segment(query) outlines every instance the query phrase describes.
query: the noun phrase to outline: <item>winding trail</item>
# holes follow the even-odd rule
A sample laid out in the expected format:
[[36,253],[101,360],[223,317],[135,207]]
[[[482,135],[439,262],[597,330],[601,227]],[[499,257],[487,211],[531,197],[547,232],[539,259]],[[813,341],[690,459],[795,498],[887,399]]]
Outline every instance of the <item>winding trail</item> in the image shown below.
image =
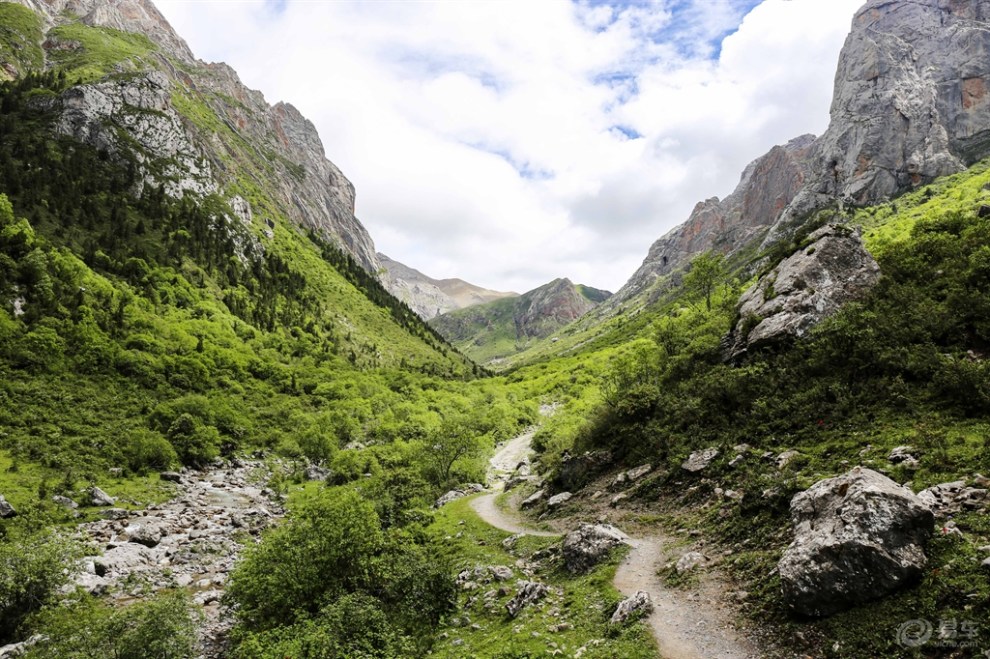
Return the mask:
[[[662,535],[651,535],[629,540],[631,550],[617,569],[613,582],[615,588],[628,597],[641,590],[648,592],[654,604],[654,610],[647,620],[662,657],[666,659],[748,659],[761,656],[759,650],[734,627],[732,608],[720,603],[724,593],[724,585],[705,574],[697,587],[689,590],[675,590],[664,585],[656,573],[670,539]],[[471,500],[471,506],[483,521],[503,531],[542,536],[552,536],[560,534],[535,529],[516,516],[495,506],[495,498],[503,490],[505,482],[519,463],[530,454],[533,433],[529,432],[507,442],[490,461],[488,477],[494,491]]]

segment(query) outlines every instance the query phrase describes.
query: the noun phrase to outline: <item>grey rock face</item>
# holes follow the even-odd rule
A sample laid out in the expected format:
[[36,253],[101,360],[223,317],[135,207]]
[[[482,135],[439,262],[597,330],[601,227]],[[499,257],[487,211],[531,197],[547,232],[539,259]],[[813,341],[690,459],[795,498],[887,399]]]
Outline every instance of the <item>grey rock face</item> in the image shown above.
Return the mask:
[[939,177],[957,172],[990,154],[990,0],[869,0],[857,13],[839,58],[829,127],[812,148],[809,181],[768,234],[765,245],[787,233],[803,215],[836,199],[856,205],[874,204]]
[[15,517],[17,513],[14,507],[0,494],[0,518],[10,518]]
[[550,588],[546,585],[542,583],[531,581],[518,581],[518,587],[517,594],[506,604],[506,608],[510,617],[515,618],[523,609],[545,597],[550,592]]
[[880,278],[879,266],[863,245],[858,230],[830,225],[816,231],[809,236],[810,245],[786,258],[742,295],[738,307],[740,320],[727,340],[729,357],[734,358],[751,349],[779,342],[783,339],[803,336],[813,327],[836,312],[847,303],[864,297]]
[[648,592],[644,591],[637,591],[634,595],[621,601],[610,619],[610,624],[617,625],[623,625],[635,616],[642,614],[648,614],[652,612],[654,608],[652,600]]
[[826,616],[854,605],[881,597],[919,578],[927,560],[923,548],[933,529],[934,518],[930,509],[908,489],[872,470],[858,466],[846,474],[821,481],[792,499],[791,514],[795,537],[778,564],[784,598],[795,611],[807,616]]
[[586,572],[605,559],[613,548],[628,541],[628,537],[615,527],[607,524],[592,525],[583,523],[579,528],[567,534],[562,542],[561,553],[566,569],[572,573],[579,573]]

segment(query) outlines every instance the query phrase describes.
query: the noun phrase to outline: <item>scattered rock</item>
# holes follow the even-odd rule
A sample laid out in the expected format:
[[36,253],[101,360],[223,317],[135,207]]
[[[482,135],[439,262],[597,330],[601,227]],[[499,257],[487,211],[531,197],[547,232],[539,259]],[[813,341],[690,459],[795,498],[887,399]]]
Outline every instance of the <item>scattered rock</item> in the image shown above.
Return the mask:
[[150,517],[143,517],[133,520],[121,533],[121,538],[147,547],[152,548],[159,544],[163,537],[167,536],[171,530],[169,524],[164,520],[160,518]]
[[0,494],[0,518],[6,519],[15,517],[17,513],[16,509]]
[[107,507],[115,505],[116,499],[111,497],[98,487],[92,485],[86,492],[90,502],[90,505],[95,506]]
[[938,518],[945,518],[958,513],[965,509],[970,510],[977,509],[986,504],[988,497],[988,489],[967,487],[964,479],[940,484],[922,491],[918,495],[919,499],[929,506]]
[[70,498],[60,495],[53,495],[51,500],[55,503],[68,509],[78,509],[78,504]]
[[570,573],[582,573],[589,570],[607,557],[611,549],[628,541],[628,537],[615,527],[607,524],[583,524],[577,529],[567,534],[562,543],[561,551],[565,567]]
[[573,494],[569,492],[563,492],[558,494],[551,497],[547,502],[547,506],[552,509],[564,504],[572,498]]
[[493,578],[497,581],[506,581],[512,578],[513,574],[513,570],[507,566],[490,566],[489,569]]
[[306,468],[304,475],[307,481],[325,481],[330,474],[330,470],[317,465],[310,464]]
[[35,635],[22,642],[7,645],[0,647],[0,659],[11,659],[22,656],[25,653],[32,647],[44,639],[42,635]]
[[732,458],[728,464],[730,468],[735,468],[745,460],[744,455],[738,454]]
[[634,595],[620,602],[610,619],[610,624],[617,625],[622,625],[626,623],[635,616],[638,619],[641,615],[647,615],[653,611],[654,606],[651,598],[648,592],[642,591],[637,591]]
[[611,498],[610,502],[610,506],[616,507],[623,501],[629,498],[627,493],[619,493]]
[[684,554],[679,558],[675,566],[675,570],[679,575],[693,570],[707,563],[707,559],[701,552],[692,551]]
[[574,491],[583,487],[600,473],[612,466],[613,462],[612,454],[608,451],[587,452],[578,456],[565,456],[553,480],[555,489]]
[[522,532],[508,537],[503,540],[501,544],[507,550],[511,550],[515,545],[519,539],[525,536]]
[[434,508],[439,508],[446,504],[463,497],[483,491],[485,489],[483,485],[479,484],[470,484],[462,488],[449,491],[440,497],[434,504]]
[[628,482],[633,482],[649,473],[652,469],[652,465],[648,463],[625,472]]
[[160,472],[160,480],[164,481],[177,483],[181,483],[182,477],[180,473],[171,471]]
[[540,489],[535,492],[527,498],[521,502],[520,507],[525,508],[531,507],[535,505],[541,501],[545,497],[546,491],[545,489]]
[[795,537],[778,564],[784,598],[795,611],[808,616],[826,616],[860,603],[881,597],[919,578],[927,560],[922,547],[933,531],[934,518],[929,507],[909,490],[877,472],[859,466],[844,475],[821,481],[794,497],[790,505]]
[[705,469],[719,454],[719,449],[712,447],[703,450],[695,451],[690,454],[689,458],[681,464],[681,468],[692,473],[696,473]]
[[550,588],[546,585],[538,582],[522,580],[517,583],[518,588],[517,593],[506,605],[506,608],[510,617],[515,618],[523,609],[545,597],[550,592]]
[[888,461],[894,464],[902,464],[909,469],[916,469],[920,466],[917,457],[913,454],[914,448],[905,444],[894,448],[888,456]]
[[795,450],[787,450],[776,456],[775,461],[777,468],[781,470],[785,468],[795,459],[801,456],[801,453]]

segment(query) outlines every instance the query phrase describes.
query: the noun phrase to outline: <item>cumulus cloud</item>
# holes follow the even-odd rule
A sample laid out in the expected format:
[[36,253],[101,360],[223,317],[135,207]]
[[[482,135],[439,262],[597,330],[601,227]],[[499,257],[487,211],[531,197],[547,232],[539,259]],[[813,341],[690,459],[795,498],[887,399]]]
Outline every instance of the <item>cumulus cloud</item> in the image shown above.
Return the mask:
[[615,291],[638,266],[652,241],[685,219],[697,200],[729,194],[746,164],[772,147],[800,134],[825,130],[838,51],[861,0],[658,0],[640,3],[590,1],[364,2],[197,0],[154,0],[200,59],[229,62],[249,86],[262,90],[268,99],[292,102],[317,125],[329,156],[357,186],[357,212],[382,251],[435,277],[460,277],[490,288],[524,291],[560,276]]

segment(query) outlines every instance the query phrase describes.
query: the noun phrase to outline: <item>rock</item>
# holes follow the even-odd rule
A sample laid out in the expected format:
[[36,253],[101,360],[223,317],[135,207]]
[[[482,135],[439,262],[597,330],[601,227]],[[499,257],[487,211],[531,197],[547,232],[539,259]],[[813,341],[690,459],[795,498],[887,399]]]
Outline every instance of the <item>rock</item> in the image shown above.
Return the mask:
[[100,516],[104,519],[111,520],[119,520],[126,519],[131,516],[131,512],[125,509],[117,508],[110,508],[101,512]]
[[0,659],[13,659],[21,656],[26,653],[29,649],[40,642],[45,638],[41,635],[35,635],[22,642],[7,645],[0,647]]
[[493,578],[497,581],[505,581],[511,579],[514,573],[510,567],[506,566],[490,566],[489,569]]
[[70,498],[60,495],[52,495],[52,501],[57,504],[65,508],[70,509],[76,509],[79,507],[77,503]]
[[988,489],[967,487],[964,479],[940,484],[919,492],[918,497],[927,504],[938,518],[945,518],[958,513],[965,509],[970,510],[977,509],[985,505],[988,499]]
[[0,518],[6,519],[15,517],[17,513],[16,509],[0,494]]
[[934,518],[929,507],[910,491],[877,472],[861,467],[857,467],[843,475],[821,481],[794,497],[791,503],[791,514],[795,537],[778,563],[784,600],[798,613],[809,616],[825,616],[885,595],[920,578],[927,560],[923,548],[933,529]]
[[129,524],[121,533],[121,538],[134,543],[140,544],[147,547],[152,548],[158,545],[162,538],[169,534],[170,528],[168,523],[161,519],[152,517],[142,517],[132,520]]
[[561,553],[565,567],[570,573],[585,573],[607,557],[612,548],[628,542],[628,537],[613,526],[605,524],[582,524],[579,528],[567,534],[562,542]]
[[863,245],[859,229],[836,225],[828,225],[813,232],[806,241],[808,245],[798,250],[780,262],[742,295],[737,308],[739,321],[724,341],[726,359],[736,359],[748,351],[804,336],[814,327],[848,303],[863,298],[880,279],[880,270],[875,260]]
[[619,493],[611,498],[610,503],[610,507],[616,507],[623,501],[629,498],[627,493]]
[[553,480],[554,488],[569,491],[575,491],[580,489],[600,474],[612,466],[614,460],[610,451],[595,451],[576,456],[565,456]]
[[551,497],[547,502],[547,507],[552,509],[561,506],[572,498],[573,494],[569,492],[563,492],[558,494]]
[[623,625],[635,617],[637,619],[642,615],[647,615],[653,611],[654,607],[652,600],[648,592],[642,591],[637,591],[634,595],[621,601],[612,615],[610,619],[610,624],[617,625]]
[[168,482],[181,483],[183,477],[178,472],[166,471],[160,473],[160,480]]
[[484,490],[484,486],[477,484],[471,484],[461,489],[457,489],[449,491],[440,497],[434,504],[434,508],[439,508],[446,504],[458,499]]
[[706,449],[692,452],[687,460],[681,464],[681,468],[692,473],[696,473],[705,469],[719,454],[719,449],[712,447]]
[[522,580],[517,583],[518,589],[516,595],[506,604],[506,608],[510,617],[515,618],[523,609],[545,597],[550,592],[550,588],[544,584],[538,582]]
[[633,482],[649,473],[652,469],[652,465],[648,463],[625,472],[628,482]]
[[682,574],[694,570],[694,569],[707,563],[707,558],[699,552],[693,551],[684,554],[679,558],[675,566],[676,573]]
[[787,465],[795,459],[801,456],[801,453],[795,450],[790,450],[780,453],[775,459],[776,467],[781,470],[787,467]]
[[521,502],[520,507],[525,508],[531,507],[535,505],[540,502],[544,498],[546,493],[545,489],[538,490]]
[[304,474],[307,481],[325,481],[330,474],[330,470],[320,466],[311,464],[306,467]]
[[112,506],[116,503],[116,498],[111,497],[99,488],[100,487],[92,486],[86,490],[86,493],[92,506],[102,506],[100,507]]
[[744,461],[744,455],[738,454],[729,461],[728,465],[732,468],[736,467]]
[[904,445],[893,448],[888,457],[888,461],[894,464],[901,464],[910,470],[918,469],[920,465],[918,459],[913,454],[914,449],[911,446]]
[[504,539],[501,543],[504,549],[509,550],[513,548],[520,538],[525,537],[526,534],[520,533],[508,537]]
[[990,569],[990,557],[984,559],[981,563],[981,567]]

